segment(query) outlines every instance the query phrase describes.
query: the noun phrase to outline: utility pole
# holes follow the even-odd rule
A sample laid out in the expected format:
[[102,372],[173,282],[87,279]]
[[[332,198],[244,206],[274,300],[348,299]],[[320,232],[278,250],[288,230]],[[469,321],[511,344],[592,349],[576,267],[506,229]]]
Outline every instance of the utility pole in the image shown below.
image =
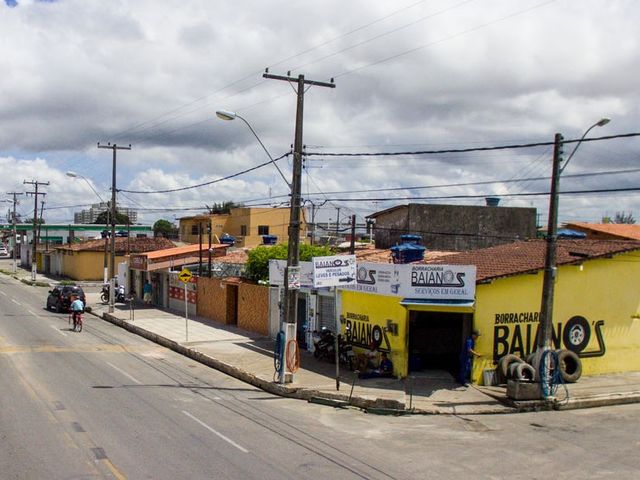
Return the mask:
[[27,195],[34,195],[34,207],[32,252],[31,267],[31,277],[32,281],[36,281],[37,265],[36,257],[37,253],[37,245],[38,241],[37,234],[38,212],[38,196],[41,195],[43,196],[47,194],[38,190],[39,185],[48,186],[50,182],[40,182],[36,180],[29,182],[25,180],[23,184],[35,185],[35,192],[26,192]]
[[110,217],[111,223],[111,239],[110,243],[111,251],[109,270],[109,280],[110,284],[109,305],[108,312],[113,314],[115,307],[115,255],[116,257],[115,240],[116,210],[116,158],[117,150],[131,150],[131,145],[124,147],[109,143],[106,145],[102,145],[99,142],[96,146],[100,149],[111,149],[113,153],[112,160],[112,188]]
[[337,212],[336,227],[336,242],[339,236],[339,232],[340,214],[340,207],[336,207]]
[[[301,197],[302,156],[303,144],[303,118],[305,85],[335,88],[332,78],[331,83],[308,80],[301,74],[296,78],[290,76],[290,72],[283,76],[269,74],[267,69],[262,78],[284,81],[290,84],[297,83],[297,101],[294,148],[293,170],[292,174],[291,191],[290,218],[288,233],[288,249],[287,264],[284,277],[284,314],[283,321],[285,329],[285,345],[289,345],[287,341],[296,339],[297,304],[298,300],[297,289],[289,288],[289,273],[292,267],[296,270],[299,264],[299,247],[300,225]],[[280,382],[285,383],[284,366],[280,374]],[[281,361],[281,366],[286,362]]]
[[351,216],[351,231],[350,248],[350,252],[352,255],[355,254],[355,244],[356,224],[356,216],[355,214]]
[[13,246],[12,250],[13,264],[13,273],[17,273],[17,251],[16,253],[17,245],[17,229],[16,225],[17,221],[16,212],[17,199],[17,195],[21,195],[24,193],[13,192],[9,192],[6,194],[14,196],[13,197],[12,225],[13,233]]
[[560,166],[562,159],[563,136],[559,133],[555,134],[550,197],[548,223],[546,241],[546,252],[540,318],[540,332],[538,338],[537,346],[540,351],[551,348],[554,289],[554,285],[557,270],[556,265],[557,235],[558,199],[559,194]]
[[[45,203],[43,199],[41,202],[40,217],[40,221],[38,224],[38,243],[41,243],[41,234],[43,215],[44,205]],[[45,252],[47,248],[46,243],[45,242]]]

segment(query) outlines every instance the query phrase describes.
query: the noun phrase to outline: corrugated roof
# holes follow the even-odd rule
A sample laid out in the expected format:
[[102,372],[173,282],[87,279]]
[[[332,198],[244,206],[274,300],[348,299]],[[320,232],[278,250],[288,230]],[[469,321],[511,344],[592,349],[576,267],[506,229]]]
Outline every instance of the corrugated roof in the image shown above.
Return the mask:
[[[538,271],[544,269],[546,250],[546,241],[541,239],[522,241],[481,249],[446,255],[430,263],[465,265],[477,265],[477,282],[496,278]],[[557,264],[576,264],[588,259],[592,259],[635,250],[640,250],[640,242],[636,241],[600,240],[566,240],[562,239],[557,241]]]
[[[138,238],[116,237],[115,242],[116,252],[119,256],[127,252],[132,253],[141,253],[171,248],[175,246],[171,240],[162,237],[156,238],[150,238],[144,237]],[[79,252],[88,251],[95,252],[99,251],[102,252],[105,248],[105,239],[97,239],[77,243],[61,245],[54,248],[57,250],[62,250]],[[110,240],[107,240],[107,248],[110,249]]]
[[630,224],[615,224],[611,223],[605,224],[600,224],[581,222],[577,222],[573,223],[568,223],[565,225],[569,228],[580,228],[586,230],[590,230],[594,232],[603,233],[610,235],[617,236],[626,239],[640,240],[640,225]]

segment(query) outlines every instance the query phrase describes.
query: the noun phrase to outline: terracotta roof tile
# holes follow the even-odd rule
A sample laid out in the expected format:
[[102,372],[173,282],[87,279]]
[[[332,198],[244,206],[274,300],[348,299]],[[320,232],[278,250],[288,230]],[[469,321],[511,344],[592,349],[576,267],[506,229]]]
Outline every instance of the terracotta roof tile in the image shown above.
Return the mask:
[[[169,248],[173,248],[175,243],[165,238],[149,238],[145,237],[137,238],[115,237],[115,241],[116,253],[121,256],[127,252],[132,253],[140,253]],[[105,240],[101,239],[91,240],[83,242],[63,245],[54,247],[57,250],[63,250],[80,252],[85,251],[104,251],[105,245]],[[110,249],[110,239],[107,244]]]
[[[535,272],[544,269],[546,249],[546,240],[537,239],[536,240],[522,241],[488,248],[456,253],[442,257],[430,263],[465,265],[477,265],[477,282],[496,278],[530,272]],[[586,260],[634,250],[640,250],[640,242],[636,241],[601,240],[568,240],[560,239],[557,244],[557,265],[577,263]]]
[[627,239],[640,240],[640,225],[630,224],[615,224],[611,223],[605,224],[599,224],[582,222],[566,223],[567,228],[577,227],[583,230],[590,230],[594,232],[603,233],[610,235],[621,237],[621,239]]

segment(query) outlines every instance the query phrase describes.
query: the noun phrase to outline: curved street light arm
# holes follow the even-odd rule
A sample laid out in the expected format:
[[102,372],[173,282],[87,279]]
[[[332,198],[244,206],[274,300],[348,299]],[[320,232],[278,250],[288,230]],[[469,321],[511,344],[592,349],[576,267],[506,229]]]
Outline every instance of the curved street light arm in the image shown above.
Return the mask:
[[603,126],[610,122],[610,119],[605,117],[600,120],[589,127],[584,133],[580,139],[577,143],[565,162],[563,166],[560,168],[559,172],[561,175],[564,170],[582,142],[593,128]]
[[94,193],[100,200],[102,203],[106,203],[87,178],[82,175],[75,172],[70,171],[66,173],[66,175],[73,178],[74,177],[78,177],[83,179],[90,187]]

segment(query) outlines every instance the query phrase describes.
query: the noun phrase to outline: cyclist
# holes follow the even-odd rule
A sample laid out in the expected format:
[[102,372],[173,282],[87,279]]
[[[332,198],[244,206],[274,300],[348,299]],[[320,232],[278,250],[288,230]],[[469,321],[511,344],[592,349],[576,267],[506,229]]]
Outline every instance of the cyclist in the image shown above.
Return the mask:
[[84,312],[84,304],[80,298],[76,295],[71,296],[72,302],[70,306],[72,313],[73,323],[73,327],[75,331],[80,315]]

